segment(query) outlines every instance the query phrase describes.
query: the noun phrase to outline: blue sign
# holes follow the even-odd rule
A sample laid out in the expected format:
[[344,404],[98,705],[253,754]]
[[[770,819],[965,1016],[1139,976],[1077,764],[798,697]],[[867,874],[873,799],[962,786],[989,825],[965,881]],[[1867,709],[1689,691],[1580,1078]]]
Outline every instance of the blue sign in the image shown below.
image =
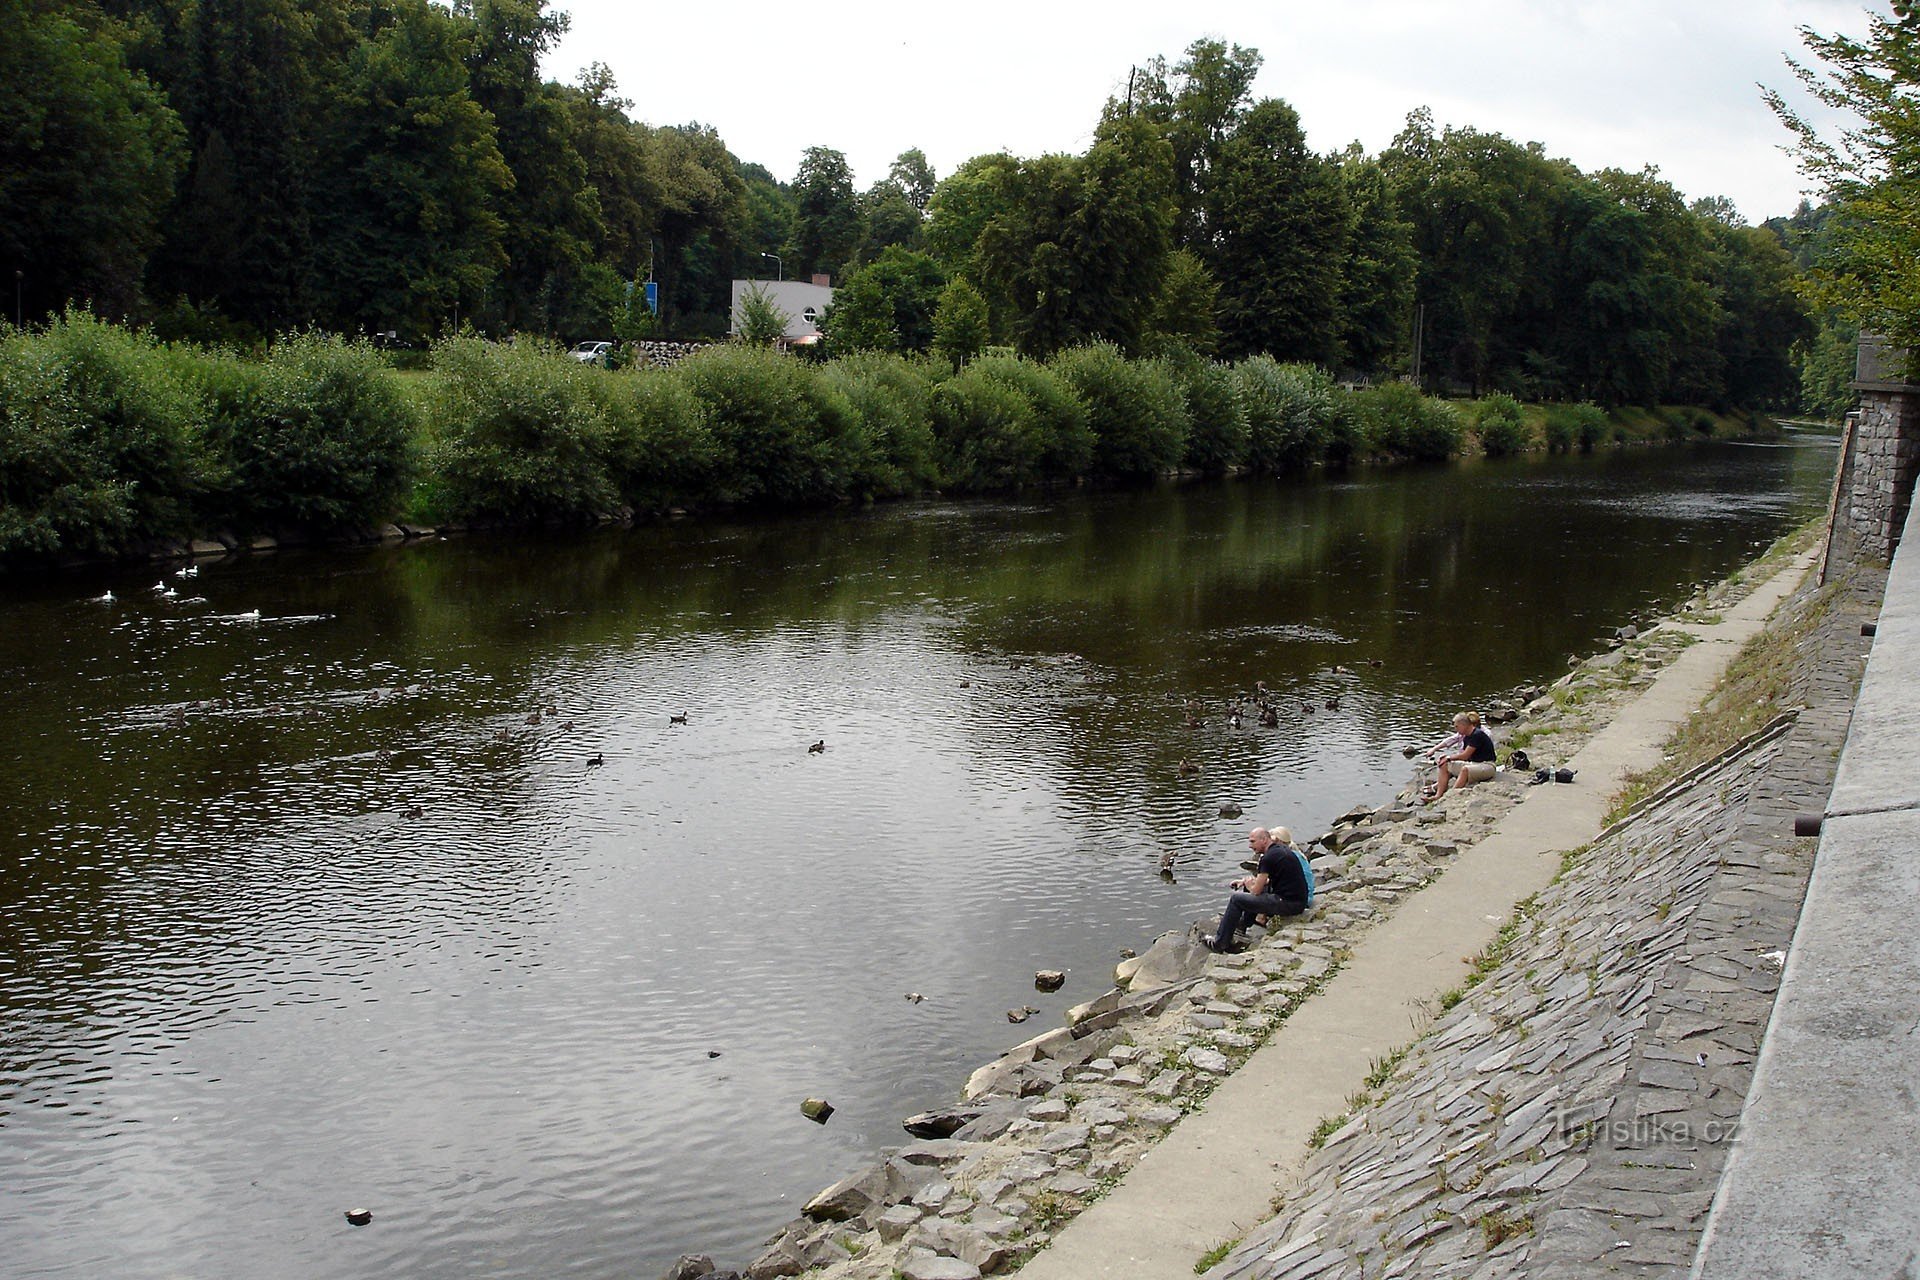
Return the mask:
[[645,296],[646,304],[650,312],[658,315],[658,281],[649,280],[645,282]]

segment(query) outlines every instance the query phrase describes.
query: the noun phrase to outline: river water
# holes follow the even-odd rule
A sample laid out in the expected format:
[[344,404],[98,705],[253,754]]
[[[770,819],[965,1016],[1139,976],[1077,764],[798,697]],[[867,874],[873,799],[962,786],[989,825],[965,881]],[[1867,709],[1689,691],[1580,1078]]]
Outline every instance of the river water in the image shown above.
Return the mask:
[[[969,1069],[1104,988],[1119,950],[1217,908],[1254,819],[1311,834],[1355,801],[1385,799],[1408,772],[1398,746],[1438,736],[1450,711],[1522,682],[1550,680],[1622,623],[1654,615],[1823,505],[1833,463],[1830,436],[1378,472],[1294,485],[1248,482],[658,527],[544,541],[470,539],[374,550],[289,553],[209,566],[165,600],[147,569],[13,585],[0,598],[0,1258],[9,1277],[649,1277],[686,1248],[742,1263],[811,1193],[903,1137],[901,1116],[949,1100]],[[1281,696],[1281,729],[1229,728],[1218,704],[1261,679]],[[824,1127],[798,1114],[808,1094],[838,1108]],[[1069,970],[1062,992],[1034,992],[1039,967]],[[1029,1027],[1008,1026],[1006,1009],[1040,1006]]]

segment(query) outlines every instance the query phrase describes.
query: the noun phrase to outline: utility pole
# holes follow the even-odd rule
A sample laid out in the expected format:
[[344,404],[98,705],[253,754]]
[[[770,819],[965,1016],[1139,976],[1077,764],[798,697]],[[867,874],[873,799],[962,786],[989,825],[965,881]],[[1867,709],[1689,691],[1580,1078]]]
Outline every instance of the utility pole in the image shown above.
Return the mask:
[[1413,339],[1412,369],[1415,386],[1421,385],[1421,375],[1424,341],[1424,304],[1417,304]]

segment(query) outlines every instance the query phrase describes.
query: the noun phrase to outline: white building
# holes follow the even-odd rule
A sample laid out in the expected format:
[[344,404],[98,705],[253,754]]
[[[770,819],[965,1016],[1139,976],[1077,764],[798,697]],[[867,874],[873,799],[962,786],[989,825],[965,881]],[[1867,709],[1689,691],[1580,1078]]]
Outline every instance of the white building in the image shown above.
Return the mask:
[[811,342],[819,339],[819,322],[830,305],[834,292],[827,275],[816,275],[812,281],[750,280],[735,279],[731,283],[730,312],[730,333],[737,336],[741,329],[743,300],[750,289],[759,291],[788,317],[784,336],[788,342]]

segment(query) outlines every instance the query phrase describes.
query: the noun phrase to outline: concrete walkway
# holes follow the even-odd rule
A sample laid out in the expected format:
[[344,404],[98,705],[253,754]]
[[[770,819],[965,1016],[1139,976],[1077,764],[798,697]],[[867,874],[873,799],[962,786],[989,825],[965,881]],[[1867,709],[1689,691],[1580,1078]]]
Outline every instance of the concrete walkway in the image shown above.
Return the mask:
[[1560,852],[1591,842],[1601,831],[1606,808],[1629,774],[1658,764],[1661,744],[1707,695],[1736,653],[1801,581],[1819,555],[1810,550],[1723,615],[1717,624],[1684,626],[1701,641],[1683,652],[1569,762],[1579,772],[1576,784],[1531,790],[1489,835],[1358,943],[1348,964],[1209,1097],[1204,1110],[1184,1119],[1134,1167],[1116,1189],[1077,1217],[1021,1271],[1028,1280],[1188,1276],[1200,1255],[1272,1216],[1271,1198],[1306,1153],[1308,1136],[1323,1117],[1341,1113],[1376,1062],[1414,1037],[1424,1008],[1465,975],[1467,960],[1488,945],[1519,902],[1546,886],[1558,868]]

